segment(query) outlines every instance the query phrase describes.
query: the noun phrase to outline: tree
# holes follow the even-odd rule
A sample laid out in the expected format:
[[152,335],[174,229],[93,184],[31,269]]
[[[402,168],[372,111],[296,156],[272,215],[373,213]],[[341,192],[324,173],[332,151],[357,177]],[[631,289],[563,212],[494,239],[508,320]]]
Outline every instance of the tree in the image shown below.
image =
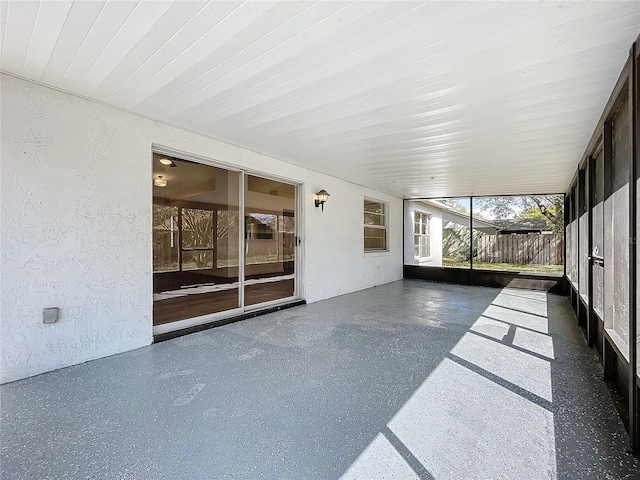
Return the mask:
[[468,215],[469,214],[469,210],[457,199],[439,199],[438,201],[443,204],[447,206],[457,213],[460,213]]
[[[155,271],[174,270],[179,269],[178,258],[179,238],[182,237],[183,250],[181,254],[184,263],[187,267],[206,268],[212,268],[213,250],[217,249],[217,260],[220,265],[234,261],[237,266],[238,250],[237,244],[239,223],[239,215],[237,210],[209,210],[181,207],[170,205],[153,204],[153,215],[154,267]],[[179,209],[181,209],[181,229],[179,219]]]
[[564,203],[564,199],[563,195],[533,195],[528,196],[485,197],[479,198],[474,198],[474,206],[491,213],[494,218],[543,218],[547,221],[547,225],[549,229],[556,233],[562,233],[564,226],[564,214],[563,209]]

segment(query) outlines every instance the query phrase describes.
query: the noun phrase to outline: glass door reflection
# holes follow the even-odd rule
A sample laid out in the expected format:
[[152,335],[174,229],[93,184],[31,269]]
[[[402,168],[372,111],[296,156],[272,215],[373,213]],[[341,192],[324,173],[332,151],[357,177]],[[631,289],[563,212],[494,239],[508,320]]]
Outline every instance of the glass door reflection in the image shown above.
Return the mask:
[[295,222],[296,186],[282,182],[246,174],[244,193],[244,239],[244,305],[249,306],[261,304],[295,296],[295,254],[296,226]]
[[153,310],[153,322],[155,326],[240,308],[238,271],[239,267],[239,248],[240,218],[239,213],[240,173],[154,153],[153,158],[153,288],[154,295]]

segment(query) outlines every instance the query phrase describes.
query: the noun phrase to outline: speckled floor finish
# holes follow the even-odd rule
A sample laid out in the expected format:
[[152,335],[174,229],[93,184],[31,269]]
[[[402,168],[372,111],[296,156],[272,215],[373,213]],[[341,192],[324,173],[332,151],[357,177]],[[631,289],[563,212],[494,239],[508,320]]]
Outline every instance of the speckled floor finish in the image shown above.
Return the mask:
[[627,437],[606,389],[594,353],[585,346],[566,298],[533,291],[443,285],[412,281],[402,281],[186,336],[133,351],[1,386],[1,478],[201,479],[408,478],[465,479],[640,478],[639,461],[626,453]]

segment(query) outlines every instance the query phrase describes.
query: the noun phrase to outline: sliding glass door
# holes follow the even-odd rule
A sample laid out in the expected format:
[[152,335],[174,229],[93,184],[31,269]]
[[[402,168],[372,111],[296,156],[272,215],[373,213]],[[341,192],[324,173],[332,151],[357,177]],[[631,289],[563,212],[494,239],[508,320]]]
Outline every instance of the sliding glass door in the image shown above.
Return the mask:
[[296,187],[290,184],[246,174],[244,189],[244,210],[245,230],[244,253],[245,262],[244,271],[244,306],[251,306],[295,296],[295,256],[296,224],[295,219]]
[[243,313],[246,307],[253,309],[294,298],[296,294],[295,269],[296,215],[297,186],[291,184],[158,153],[153,153],[153,323],[156,334],[188,327]]
[[239,203],[240,173],[154,153],[153,158],[153,285],[154,297],[153,320],[154,326],[241,308],[238,277],[240,252],[238,246],[240,226]]

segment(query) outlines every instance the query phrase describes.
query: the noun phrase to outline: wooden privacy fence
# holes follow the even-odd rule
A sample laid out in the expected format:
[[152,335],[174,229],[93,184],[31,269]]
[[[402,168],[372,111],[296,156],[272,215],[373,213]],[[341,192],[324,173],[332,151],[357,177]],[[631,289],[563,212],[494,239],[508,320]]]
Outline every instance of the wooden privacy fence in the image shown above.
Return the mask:
[[564,239],[562,234],[521,234],[493,235],[481,234],[476,237],[476,256],[474,260],[482,262],[495,263],[529,264],[548,265],[562,265],[564,261]]

